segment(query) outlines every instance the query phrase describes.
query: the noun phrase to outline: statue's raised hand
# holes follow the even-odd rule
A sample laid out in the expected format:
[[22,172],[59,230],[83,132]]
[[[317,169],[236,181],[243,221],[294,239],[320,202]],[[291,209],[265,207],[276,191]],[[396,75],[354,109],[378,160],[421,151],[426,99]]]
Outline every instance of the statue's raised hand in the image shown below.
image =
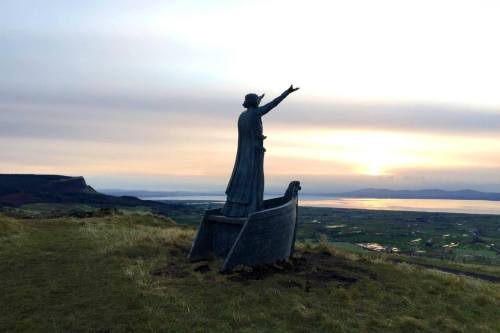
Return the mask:
[[288,92],[291,93],[296,91],[300,89],[299,87],[295,88],[293,87],[293,83],[288,89]]

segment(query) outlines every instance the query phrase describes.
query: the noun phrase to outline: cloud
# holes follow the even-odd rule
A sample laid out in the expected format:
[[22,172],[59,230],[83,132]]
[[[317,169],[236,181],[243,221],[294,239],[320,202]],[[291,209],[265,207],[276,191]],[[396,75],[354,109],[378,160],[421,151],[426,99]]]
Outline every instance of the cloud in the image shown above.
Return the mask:
[[411,104],[407,103],[397,104],[362,103],[358,104],[318,103],[312,102],[308,103],[290,103],[282,113],[277,112],[275,119],[280,122],[294,124],[321,125],[330,126],[336,128],[354,128],[398,130],[405,130],[437,133],[442,132],[451,132],[467,134],[476,133],[497,133],[500,129],[500,112],[481,109],[469,109],[461,107],[457,107],[434,105],[426,105],[421,103]]
[[[192,95],[181,93],[177,95],[171,92],[161,96],[157,94],[111,94],[62,92],[40,93],[5,90],[0,90],[0,136],[106,140],[122,141],[127,130],[131,140],[154,140],[164,136],[154,130],[161,125],[169,131],[182,127],[182,132],[187,132],[202,128],[215,128],[219,132],[233,131],[239,113],[243,110],[240,104],[244,93],[223,95],[216,92],[194,91]],[[292,95],[278,108],[264,118],[265,125],[272,128],[307,128],[377,130],[418,132],[438,135],[458,134],[467,136],[488,135],[495,137],[500,133],[500,112],[482,109],[469,109],[456,107],[418,104],[394,104],[390,105],[345,103],[325,103],[300,99],[300,95]]]
[[[0,35],[0,46],[3,50],[0,54],[0,69],[2,73],[0,80],[0,89],[48,93],[72,90],[78,93],[94,93],[99,92],[119,94],[130,89],[136,92],[158,91],[180,85],[190,79],[189,74],[192,64],[199,62],[199,56],[196,51],[172,39],[159,37],[143,38],[135,36],[112,36],[77,33],[73,34],[63,31],[55,35],[42,32],[6,32]],[[198,80],[202,79],[201,74]]]
[[[309,178],[322,177],[344,185],[386,181],[395,186],[387,177],[371,178],[354,173],[360,167],[391,167],[395,177],[406,177],[408,169],[393,169],[410,161],[435,159],[434,169],[452,168],[455,181],[484,182],[479,170],[497,166],[500,137],[500,113],[497,87],[499,47],[493,42],[498,25],[495,15],[498,4],[445,1],[439,4],[423,1],[408,6],[392,0],[377,2],[314,1],[310,3],[276,1],[239,4],[223,1],[95,1],[78,2],[58,1],[17,1],[5,0],[0,6],[0,171],[62,172],[98,175],[182,177],[224,182],[231,170],[236,146],[236,124],[243,96],[249,92],[266,93],[266,102],[278,94],[292,81],[303,88],[263,119],[269,146],[266,172],[271,185],[286,164],[290,173]],[[412,180],[414,185],[431,179],[439,184],[439,177],[421,166],[410,171],[416,175],[430,175]],[[488,172],[492,183],[497,183],[498,171]],[[259,20],[257,25],[241,24],[250,18]]]

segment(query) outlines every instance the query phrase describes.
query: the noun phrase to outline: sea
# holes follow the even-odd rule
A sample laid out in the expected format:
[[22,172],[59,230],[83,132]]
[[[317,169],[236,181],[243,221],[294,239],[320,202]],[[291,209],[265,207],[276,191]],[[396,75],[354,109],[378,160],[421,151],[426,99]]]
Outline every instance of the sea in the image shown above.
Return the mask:
[[[408,211],[440,212],[451,213],[486,214],[500,215],[500,201],[474,200],[436,199],[389,199],[367,198],[348,198],[313,195],[299,195],[299,206],[342,208],[358,209],[381,210]],[[142,197],[141,199],[150,200],[182,201],[211,202],[224,202],[226,198],[221,195],[188,195],[185,196]],[[269,195],[265,198],[271,198],[276,196]]]

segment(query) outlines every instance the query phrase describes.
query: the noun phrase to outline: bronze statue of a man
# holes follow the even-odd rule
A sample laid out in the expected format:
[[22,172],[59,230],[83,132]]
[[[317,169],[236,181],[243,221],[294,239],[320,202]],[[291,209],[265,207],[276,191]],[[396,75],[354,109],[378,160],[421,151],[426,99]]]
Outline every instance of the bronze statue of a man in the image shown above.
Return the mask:
[[263,106],[259,106],[265,94],[259,95],[252,93],[246,95],[243,105],[246,109],[239,117],[238,122],[238,146],[235,164],[233,170],[229,183],[226,190],[227,199],[222,211],[225,216],[236,217],[245,217],[251,213],[262,209],[264,186],[264,178],[263,165],[265,149],[263,145],[263,140],[267,137],[263,133],[261,117],[266,114],[277,105],[291,93],[300,88],[294,88],[292,84],[288,89],[284,91],[281,95]]

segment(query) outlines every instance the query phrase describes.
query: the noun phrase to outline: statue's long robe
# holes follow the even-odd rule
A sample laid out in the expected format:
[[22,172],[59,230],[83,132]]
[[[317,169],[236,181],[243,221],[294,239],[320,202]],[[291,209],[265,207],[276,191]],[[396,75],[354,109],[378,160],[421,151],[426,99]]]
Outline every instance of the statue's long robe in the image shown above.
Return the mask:
[[263,202],[264,182],[264,173],[263,166],[265,149],[263,145],[264,138],[261,117],[281,102],[289,93],[285,92],[269,103],[261,107],[256,107],[249,108],[241,114],[238,120],[238,146],[235,164],[233,170],[229,183],[226,190],[227,199],[222,211],[224,215],[234,217],[244,217],[251,213],[262,209]]

